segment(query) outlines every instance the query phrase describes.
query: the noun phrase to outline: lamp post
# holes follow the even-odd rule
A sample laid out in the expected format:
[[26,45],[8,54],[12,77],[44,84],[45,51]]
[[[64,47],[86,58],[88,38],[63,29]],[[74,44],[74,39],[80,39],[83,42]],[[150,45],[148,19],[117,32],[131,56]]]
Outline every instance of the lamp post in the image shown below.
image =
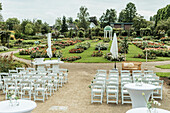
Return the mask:
[[146,39],[146,48],[145,46],[146,52],[146,68],[145,68],[147,71],[147,59],[148,55],[147,50],[147,46],[148,44]]

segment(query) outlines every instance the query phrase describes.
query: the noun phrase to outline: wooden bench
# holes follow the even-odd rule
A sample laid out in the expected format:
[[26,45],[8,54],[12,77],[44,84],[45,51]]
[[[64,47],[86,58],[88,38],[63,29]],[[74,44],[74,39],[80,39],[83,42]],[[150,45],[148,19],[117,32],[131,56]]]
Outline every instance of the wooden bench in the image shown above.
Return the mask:
[[141,66],[142,62],[122,62],[122,70],[130,70],[131,74],[132,72],[132,70],[141,70]]

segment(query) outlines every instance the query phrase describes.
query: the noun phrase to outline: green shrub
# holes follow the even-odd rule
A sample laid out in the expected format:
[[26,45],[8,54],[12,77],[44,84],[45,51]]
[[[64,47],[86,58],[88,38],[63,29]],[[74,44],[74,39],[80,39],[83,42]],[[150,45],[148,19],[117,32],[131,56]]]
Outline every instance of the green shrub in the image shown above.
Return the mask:
[[170,38],[170,28],[167,32],[167,34]]
[[83,38],[84,36],[84,32],[83,31],[79,31],[78,34],[79,38]]
[[65,36],[63,35],[59,35],[59,38],[65,38]]
[[104,35],[104,31],[99,31],[99,36],[103,37]]

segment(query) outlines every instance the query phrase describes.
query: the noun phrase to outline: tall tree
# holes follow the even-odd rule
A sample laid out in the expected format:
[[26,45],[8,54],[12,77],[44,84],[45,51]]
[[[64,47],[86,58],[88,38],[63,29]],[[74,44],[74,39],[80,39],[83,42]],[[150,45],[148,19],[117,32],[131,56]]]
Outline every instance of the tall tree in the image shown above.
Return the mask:
[[42,20],[38,20],[36,21],[35,21],[34,25],[35,33],[40,33],[42,28]]
[[62,32],[67,32],[68,31],[68,27],[66,23],[66,17],[64,15],[62,21],[61,32],[64,33]]
[[78,26],[84,28],[86,30],[88,28],[89,24],[88,19],[89,21],[89,13],[86,11],[88,10],[85,6],[81,6],[80,8],[80,12],[78,13],[77,14],[78,19],[79,17],[79,21]]
[[115,22],[117,18],[116,14],[116,10],[114,9],[107,9],[105,14],[104,12],[103,15],[100,17],[101,27],[105,27],[106,25],[110,25],[110,23]]
[[70,17],[67,19],[67,23],[72,24],[73,24],[73,19],[74,18]]
[[45,34],[50,32],[50,28],[48,23],[47,25],[46,21],[42,26],[42,28],[41,33],[44,34]]
[[164,30],[166,33],[170,28],[170,17],[166,20],[160,20],[157,25],[156,29],[157,31],[162,30]]
[[132,22],[134,17],[137,15],[136,10],[137,12],[136,8],[135,4],[134,4],[131,2],[127,4],[125,10],[126,18],[126,22]]
[[56,29],[59,31],[60,31],[61,27],[62,24],[61,19],[59,16],[55,21],[55,26],[54,24],[55,28]]
[[133,26],[135,29],[135,31],[139,31],[141,27],[142,28],[146,28],[147,26],[147,21],[143,18],[144,17],[139,15],[134,18],[133,19]]
[[23,19],[25,20],[22,20],[21,27],[22,33],[25,33],[25,26],[29,23],[33,23],[29,20],[27,19]]
[[30,35],[32,35],[34,31],[34,27],[33,24],[29,23],[27,23],[25,27],[25,34]]
[[[4,21],[3,20],[3,17],[1,13],[0,14],[0,22]],[[0,3],[0,12],[2,9],[2,3]]]
[[167,20],[170,16],[170,4],[165,7],[158,10],[157,13],[156,17],[155,26],[156,26],[159,21],[162,20]]
[[118,22],[126,22],[126,12],[124,8],[119,14]]
[[8,25],[9,30],[14,30],[14,26],[20,24],[20,21],[16,18],[9,18],[6,20],[6,24]]
[[97,17],[95,16],[91,17],[89,17],[89,22],[93,22],[95,25],[98,25]]

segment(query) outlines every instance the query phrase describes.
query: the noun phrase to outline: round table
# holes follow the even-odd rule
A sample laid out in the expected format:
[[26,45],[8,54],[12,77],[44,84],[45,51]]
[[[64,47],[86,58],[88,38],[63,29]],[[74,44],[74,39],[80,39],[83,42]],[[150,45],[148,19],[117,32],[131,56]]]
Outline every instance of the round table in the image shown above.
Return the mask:
[[37,104],[33,101],[29,100],[16,100],[20,103],[19,104],[18,106],[10,106],[9,104],[9,100],[5,100],[7,101],[1,101],[0,104],[0,113],[31,113],[31,112],[35,107],[36,109]]
[[[128,110],[126,113],[147,113],[147,108],[145,107],[146,108],[141,107],[143,108],[136,108]],[[156,108],[157,113],[170,113],[170,111],[169,111],[162,109]]]
[[146,107],[146,102],[143,95],[141,94],[144,93],[145,93],[145,97],[148,102],[150,96],[152,93],[154,89],[155,89],[157,88],[153,85],[149,84],[143,84],[140,86],[138,86],[134,83],[131,83],[127,84],[123,87],[126,88],[130,95],[130,97],[132,101],[132,108],[145,107]]

